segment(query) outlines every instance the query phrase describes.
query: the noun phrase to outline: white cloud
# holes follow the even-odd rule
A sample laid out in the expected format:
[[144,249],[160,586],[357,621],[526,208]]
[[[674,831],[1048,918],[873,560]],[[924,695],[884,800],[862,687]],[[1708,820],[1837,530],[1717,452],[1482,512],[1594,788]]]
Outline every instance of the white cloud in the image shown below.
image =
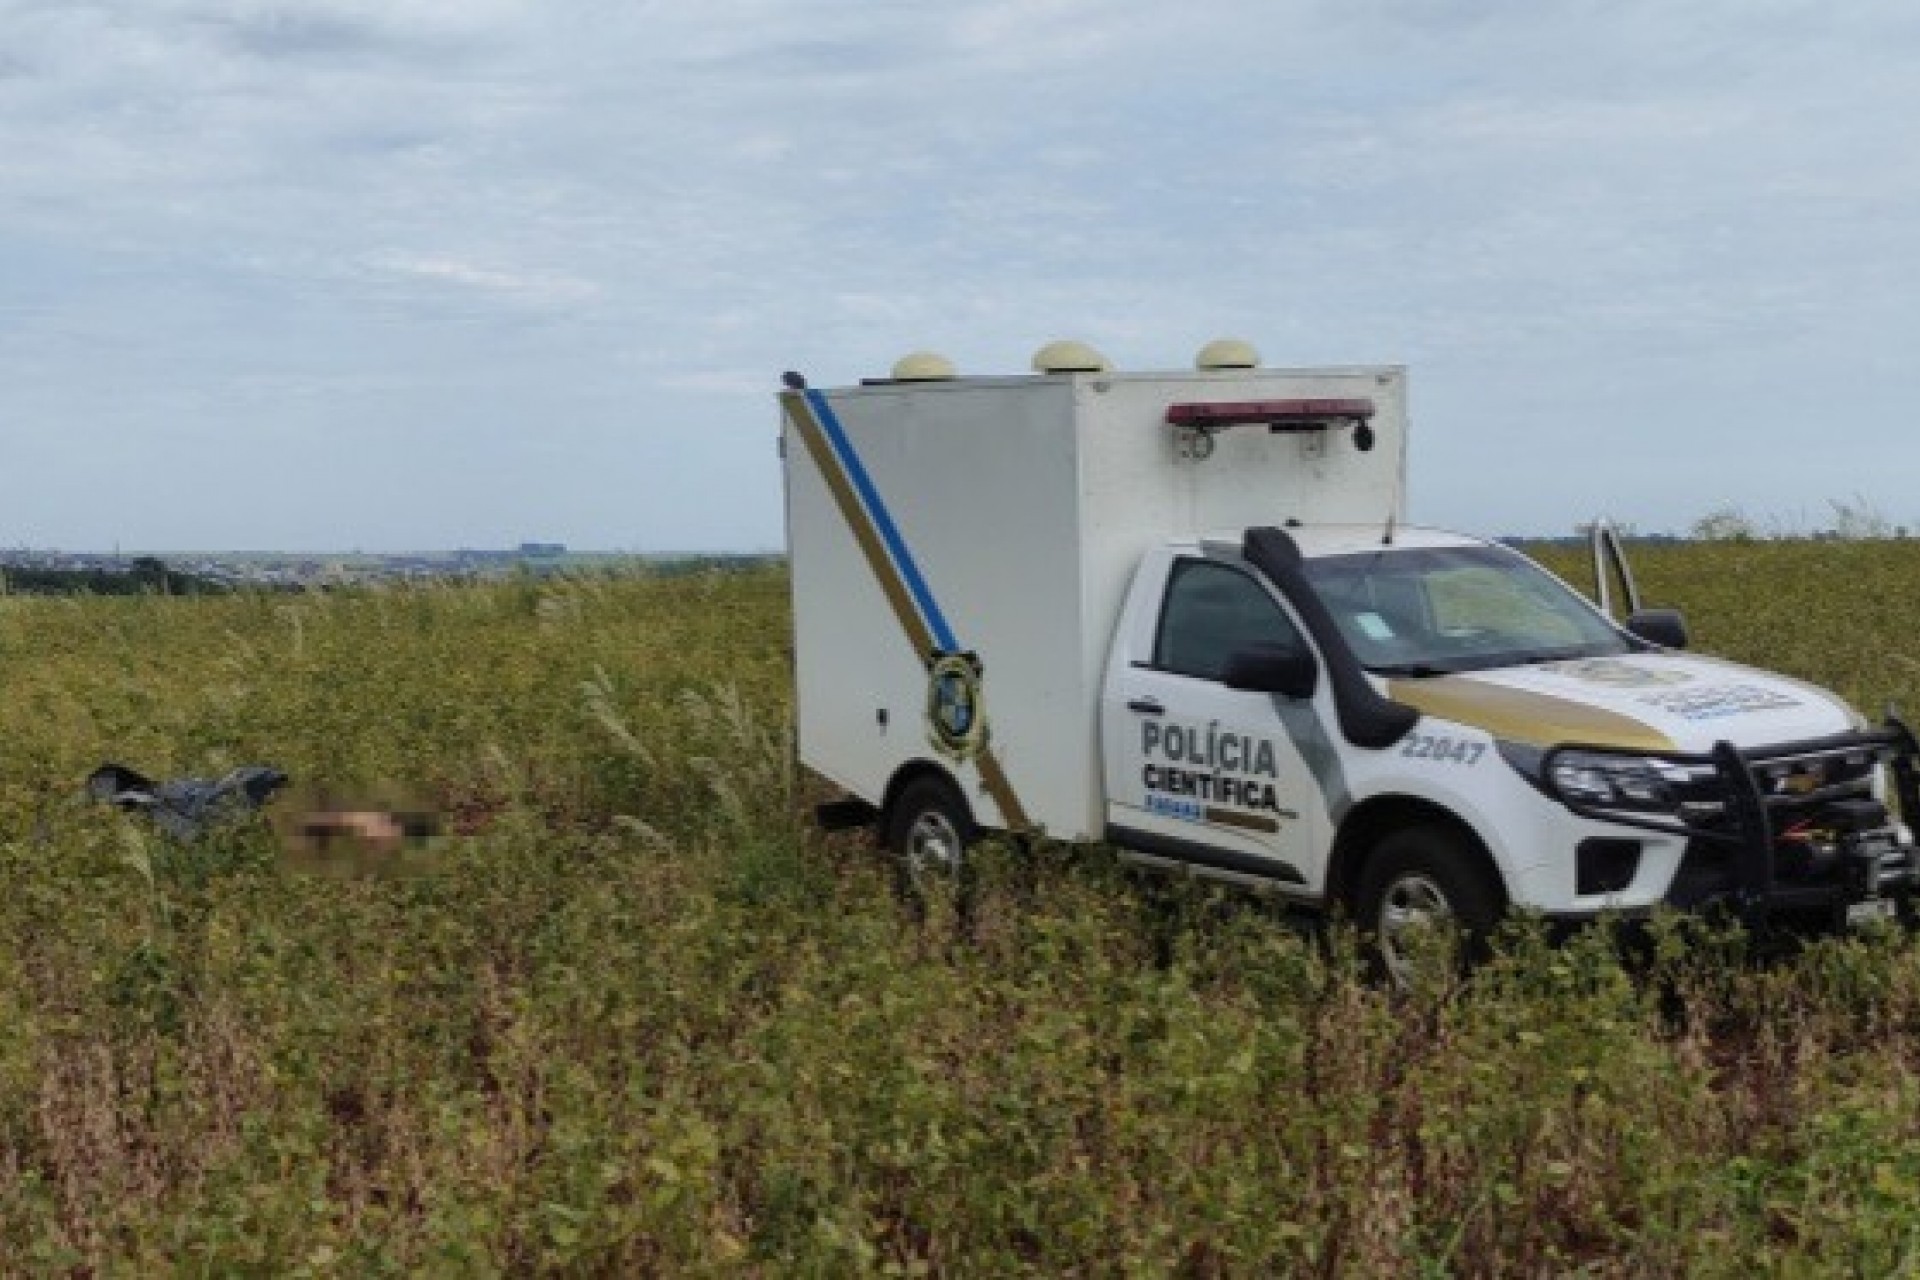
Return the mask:
[[578,301],[595,297],[601,291],[590,282],[561,275],[495,269],[445,256],[388,253],[372,255],[366,264],[374,270],[511,296],[541,303],[558,303]]

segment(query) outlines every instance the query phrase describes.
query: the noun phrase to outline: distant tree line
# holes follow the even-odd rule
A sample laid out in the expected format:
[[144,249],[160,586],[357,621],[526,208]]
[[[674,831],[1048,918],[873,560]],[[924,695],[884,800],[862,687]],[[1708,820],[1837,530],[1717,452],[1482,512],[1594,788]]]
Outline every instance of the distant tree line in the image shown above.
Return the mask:
[[1823,523],[1810,522],[1804,518],[1790,520],[1777,517],[1757,519],[1738,506],[1726,503],[1696,520],[1689,531],[1694,540],[1740,542],[1799,539],[1851,541],[1905,539],[1911,535],[1907,526],[1894,523],[1863,495],[1847,499],[1827,499],[1832,517]]
[[79,594],[122,596],[148,594],[175,595],[224,594],[228,589],[225,584],[169,568],[160,558],[139,556],[133,560],[126,571],[99,569],[55,569],[24,567],[0,567],[0,582],[6,593],[52,595]]
[[[1692,521],[1683,534],[1642,532],[1634,523],[1613,521],[1615,532],[1626,542],[1671,542],[1844,541],[1906,540],[1915,536],[1915,528],[1895,522],[1863,495],[1845,499],[1827,499],[1828,515],[1823,519],[1803,512],[1757,516],[1737,504],[1723,503]],[[1517,544],[1548,545],[1586,544],[1593,528],[1592,523],[1577,523],[1571,536],[1560,537],[1529,535],[1510,536],[1501,540]]]

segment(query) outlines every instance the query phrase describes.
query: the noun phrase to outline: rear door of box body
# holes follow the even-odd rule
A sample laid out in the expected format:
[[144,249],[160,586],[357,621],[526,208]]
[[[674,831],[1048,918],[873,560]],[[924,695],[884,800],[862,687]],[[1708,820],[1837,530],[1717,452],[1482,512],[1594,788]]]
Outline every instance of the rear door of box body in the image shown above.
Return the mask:
[[786,398],[786,442],[800,747],[803,762],[855,793],[876,802],[895,771],[916,759],[937,763],[960,779],[978,818],[989,826],[1040,827],[1071,840],[1095,835],[1092,721],[1083,699],[1075,444],[1070,385],[1056,379],[1015,379],[944,384],[870,387]]

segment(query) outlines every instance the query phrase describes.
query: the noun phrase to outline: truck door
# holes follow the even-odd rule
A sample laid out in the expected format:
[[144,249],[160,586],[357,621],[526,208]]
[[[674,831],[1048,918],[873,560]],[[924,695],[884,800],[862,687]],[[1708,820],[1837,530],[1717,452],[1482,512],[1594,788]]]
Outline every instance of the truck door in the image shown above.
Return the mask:
[[1140,852],[1304,886],[1319,883],[1327,820],[1325,803],[1286,720],[1318,715],[1311,700],[1293,704],[1278,695],[1230,689],[1220,679],[1229,656],[1256,644],[1310,649],[1298,625],[1262,583],[1236,565],[1195,555],[1172,559],[1162,599],[1129,606],[1103,696],[1102,731],[1109,839]]

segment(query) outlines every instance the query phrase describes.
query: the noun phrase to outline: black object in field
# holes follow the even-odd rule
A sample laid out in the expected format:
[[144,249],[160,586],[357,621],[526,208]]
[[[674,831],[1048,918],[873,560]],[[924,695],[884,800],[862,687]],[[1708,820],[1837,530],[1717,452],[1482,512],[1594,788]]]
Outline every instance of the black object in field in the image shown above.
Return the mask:
[[182,841],[192,841],[211,827],[228,823],[259,810],[288,780],[287,775],[269,766],[243,766],[217,779],[187,778],[156,782],[125,766],[109,763],[95,770],[87,779],[87,792],[94,798],[125,810],[145,814],[166,834]]

